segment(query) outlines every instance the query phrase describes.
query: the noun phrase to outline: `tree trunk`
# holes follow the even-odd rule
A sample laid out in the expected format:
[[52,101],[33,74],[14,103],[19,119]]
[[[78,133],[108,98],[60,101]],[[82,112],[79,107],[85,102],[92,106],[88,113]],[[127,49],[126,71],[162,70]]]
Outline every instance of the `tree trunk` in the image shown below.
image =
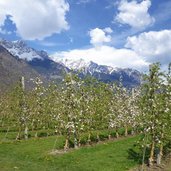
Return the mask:
[[109,133],[108,138],[110,141],[111,139],[111,135]]
[[77,136],[75,134],[77,133],[74,133],[74,148],[77,149],[78,147],[78,143]]
[[150,155],[149,162],[149,166],[152,166],[154,161],[154,153],[155,143],[153,139],[151,146]]
[[116,138],[119,138],[118,128],[116,128]]
[[159,153],[157,155],[157,165],[160,165],[162,160],[163,152],[163,144],[160,145]]
[[99,134],[97,132],[97,142],[101,141],[100,140]]
[[36,139],[38,136],[38,135],[37,130],[34,136]]
[[88,136],[88,143],[90,146],[91,142],[91,133],[89,133]]
[[112,137],[111,134],[111,130],[112,129],[108,128],[108,138],[110,141]]
[[77,149],[78,147],[78,141],[77,136],[77,132],[76,127],[74,122],[74,148]]
[[[161,142],[159,150],[159,153],[157,155],[157,165],[160,165],[162,160],[163,152],[163,143]],[[164,135],[162,132],[161,137],[162,142],[163,141]]]
[[29,139],[28,138],[28,128],[27,124],[25,125],[24,136],[25,140]]
[[125,135],[127,138],[128,134],[128,129],[126,124],[125,126]]
[[38,131],[37,133],[38,127],[38,126],[36,122],[34,124],[34,130],[36,131],[34,137],[37,138],[38,136]]
[[69,148],[69,144],[70,132],[68,128],[67,130],[67,134],[65,142],[64,149],[66,152]]
[[16,137],[16,140],[20,140],[21,138],[21,128],[20,126],[18,133]]
[[68,136],[65,141],[64,149],[66,152],[69,148],[69,141]]
[[78,147],[81,147],[81,138],[79,138],[78,143]]

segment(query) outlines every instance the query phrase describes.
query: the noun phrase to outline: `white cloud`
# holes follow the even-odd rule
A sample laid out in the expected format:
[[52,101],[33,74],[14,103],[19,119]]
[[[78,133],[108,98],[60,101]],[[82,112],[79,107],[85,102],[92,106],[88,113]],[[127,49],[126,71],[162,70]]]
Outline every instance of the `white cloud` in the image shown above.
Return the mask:
[[93,47],[88,49],[78,49],[67,51],[58,52],[52,55],[52,59],[57,61],[61,58],[67,59],[78,60],[81,58],[88,62],[89,61],[93,61],[97,63],[102,65],[106,65],[115,67],[128,68],[128,67],[140,70],[144,70],[147,68],[148,64],[139,56],[133,51],[128,49],[115,49],[114,47],[108,46],[104,46],[104,45],[99,48],[98,49]]
[[90,39],[91,37],[90,43],[95,46],[100,46],[104,44],[105,43],[111,42],[111,36],[108,34],[112,33],[112,29],[108,27],[104,29],[102,29],[96,28],[89,31]]
[[154,23],[155,19],[149,15],[148,10],[149,9],[151,5],[151,1],[149,0],[144,0],[140,3],[134,0],[129,2],[126,0],[122,0],[119,4],[118,8],[119,12],[116,17],[115,20],[120,23],[122,24],[126,24],[138,30],[142,30],[151,25]]
[[6,1],[0,1],[0,25],[1,27],[4,23],[7,16],[8,15],[12,16],[10,18],[16,26],[17,30],[17,33],[24,39],[31,40],[38,39],[40,40],[52,35],[54,33],[59,33],[64,30],[66,30],[69,28],[68,24],[66,20],[66,14],[69,10],[69,4],[64,0],[23,0],[17,0],[13,1],[9,0],[4,0]]
[[113,32],[113,30],[109,27],[105,27],[107,28],[103,29],[104,32],[109,33],[109,34]]
[[97,0],[80,0],[76,3],[79,5],[80,4],[86,4],[91,2],[95,2]]
[[[130,67],[131,68],[137,69],[141,71],[145,71],[148,69],[148,65],[155,62],[159,62],[162,64],[161,68],[165,71],[168,66],[169,62],[171,62],[171,30],[154,31],[146,32],[140,34],[136,36],[128,37],[127,42],[125,46],[125,48],[117,49],[113,47],[108,45],[104,45],[105,36],[106,32],[104,30],[106,29],[100,30],[102,29],[94,29],[94,33],[97,32],[96,34],[90,35],[93,46],[94,45],[98,44],[96,43],[101,43],[101,44],[100,48],[93,47],[85,49],[74,49],[74,50],[58,52],[53,55],[52,56],[54,60],[57,60],[61,58],[73,59],[78,60],[81,58],[85,60],[86,61],[91,61],[91,60],[99,64],[111,66],[115,67],[126,68]],[[98,35],[98,30],[100,32]]]
[[169,62],[171,62],[171,30],[164,30],[160,31],[153,31],[141,33],[140,35],[136,36],[128,37],[126,47],[129,48],[130,48],[135,51],[138,55],[143,56],[143,59],[148,62],[152,63],[155,62],[159,62],[163,65],[168,65]]

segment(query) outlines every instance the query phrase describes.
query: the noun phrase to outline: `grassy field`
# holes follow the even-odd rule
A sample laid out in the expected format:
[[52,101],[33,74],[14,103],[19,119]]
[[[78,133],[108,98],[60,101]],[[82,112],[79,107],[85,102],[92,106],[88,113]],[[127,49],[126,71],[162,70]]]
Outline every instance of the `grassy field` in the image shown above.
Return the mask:
[[0,144],[0,171],[12,171],[16,170],[21,171],[125,171],[137,165],[135,161],[128,159],[128,149],[131,148],[134,143],[138,138],[136,137],[131,137],[118,140],[111,142],[107,142],[96,145],[92,147],[83,147],[77,150],[71,150],[70,152],[63,154],[58,154],[53,156],[48,153],[53,150],[55,140],[57,140],[55,148],[60,149],[63,145],[64,140],[63,137],[59,137],[51,136],[51,137],[35,139],[30,139],[26,141],[21,141],[17,142],[13,141],[5,142]]

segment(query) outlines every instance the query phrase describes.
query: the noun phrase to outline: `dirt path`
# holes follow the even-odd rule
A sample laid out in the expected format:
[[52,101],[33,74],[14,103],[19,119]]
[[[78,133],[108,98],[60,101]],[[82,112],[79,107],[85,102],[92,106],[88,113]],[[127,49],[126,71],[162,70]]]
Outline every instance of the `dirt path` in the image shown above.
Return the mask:
[[[77,148],[79,149],[81,148],[88,147],[92,147],[96,146],[100,144],[104,144],[112,142],[115,142],[126,139],[128,138],[138,136],[136,135],[127,135],[129,136],[124,137],[126,136],[121,136],[117,138],[105,139],[107,140],[96,142],[92,142],[89,144],[82,145],[79,147]],[[71,148],[70,148],[66,150],[62,149],[56,149],[49,152],[50,155],[56,155],[68,153],[72,151],[77,150],[77,149]]]

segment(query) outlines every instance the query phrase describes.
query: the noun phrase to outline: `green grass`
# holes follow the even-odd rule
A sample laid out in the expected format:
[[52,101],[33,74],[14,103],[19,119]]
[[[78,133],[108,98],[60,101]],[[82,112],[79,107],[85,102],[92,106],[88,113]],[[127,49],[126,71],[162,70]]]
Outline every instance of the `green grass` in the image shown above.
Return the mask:
[[[128,150],[134,143],[139,137],[131,137],[111,142],[107,142],[104,144],[99,144],[92,147],[84,147],[80,149],[71,151],[65,154],[59,154],[55,156],[50,155],[49,153],[53,148],[56,137],[52,136],[51,137],[36,139],[30,139],[27,141],[14,142],[14,141],[2,143],[0,145],[0,171],[16,171],[14,170],[23,171],[123,171],[128,170],[138,164],[134,161],[128,159]],[[58,137],[57,139],[56,148],[62,148],[64,141],[64,137]]]

